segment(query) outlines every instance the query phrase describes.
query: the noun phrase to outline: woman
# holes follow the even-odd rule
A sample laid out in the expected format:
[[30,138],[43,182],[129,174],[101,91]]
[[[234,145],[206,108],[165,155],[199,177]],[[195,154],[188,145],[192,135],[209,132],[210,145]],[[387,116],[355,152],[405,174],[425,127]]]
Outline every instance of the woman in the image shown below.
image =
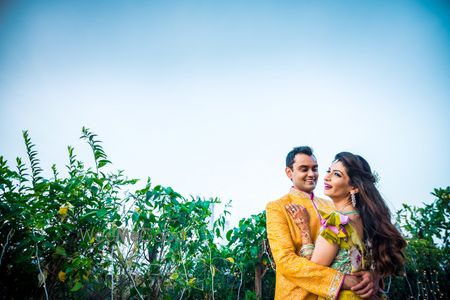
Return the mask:
[[[307,212],[302,206],[291,204],[286,209],[302,232],[302,247],[299,254],[316,263],[336,269],[346,274],[357,271],[371,269],[383,276],[397,274],[401,271],[404,261],[403,250],[407,244],[397,229],[390,221],[391,217],[389,209],[375,186],[376,179],[373,175],[370,167],[366,160],[360,156],[347,152],[342,152],[337,154],[325,177],[325,194],[333,200],[336,211],[328,213],[317,210],[322,225],[320,234],[314,245],[309,231],[309,217]],[[343,290],[339,295],[339,299],[361,299],[350,290]]]

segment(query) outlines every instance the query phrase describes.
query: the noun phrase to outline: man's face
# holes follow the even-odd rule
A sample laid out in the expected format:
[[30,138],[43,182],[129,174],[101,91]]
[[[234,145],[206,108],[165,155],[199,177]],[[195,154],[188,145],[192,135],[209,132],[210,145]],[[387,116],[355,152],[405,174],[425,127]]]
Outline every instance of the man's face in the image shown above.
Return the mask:
[[318,165],[315,157],[306,155],[307,154],[296,154],[294,158],[294,163],[292,169],[286,166],[286,173],[293,183],[294,187],[304,192],[311,193],[314,189],[316,185],[319,176],[318,171]]

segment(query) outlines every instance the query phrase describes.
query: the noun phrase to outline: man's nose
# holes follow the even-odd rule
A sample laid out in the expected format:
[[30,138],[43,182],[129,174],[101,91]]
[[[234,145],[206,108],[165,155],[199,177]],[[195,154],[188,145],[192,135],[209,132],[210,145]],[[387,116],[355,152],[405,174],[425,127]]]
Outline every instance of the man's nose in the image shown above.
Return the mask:
[[308,171],[308,176],[313,177],[315,177],[315,172],[311,169],[309,170]]

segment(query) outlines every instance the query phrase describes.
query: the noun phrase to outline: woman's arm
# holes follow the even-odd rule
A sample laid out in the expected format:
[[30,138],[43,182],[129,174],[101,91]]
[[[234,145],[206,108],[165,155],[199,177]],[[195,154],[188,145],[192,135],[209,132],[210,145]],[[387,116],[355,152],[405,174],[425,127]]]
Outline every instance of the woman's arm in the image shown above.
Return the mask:
[[327,241],[326,239],[319,235],[316,240],[316,241],[313,254],[311,258],[311,261],[324,266],[330,266],[337,254],[338,250],[338,246],[337,244],[333,244]]
[[286,207],[286,209],[293,219],[298,228],[300,229],[302,238],[302,249],[300,252],[301,256],[311,260],[313,262],[325,266],[330,266],[337,254],[338,250],[338,245],[336,244],[329,243],[326,239],[319,235],[314,246],[313,244],[310,232],[309,221],[309,215],[306,209],[302,206],[294,204],[291,204]]
[[[332,262],[337,254],[338,249],[338,245],[329,242],[319,234],[314,247],[310,233],[309,222],[309,216],[307,211],[303,206],[292,204],[285,207],[288,213],[301,231],[302,241],[302,249],[299,254],[305,258],[309,259],[313,262],[323,266],[329,266]],[[379,277],[374,275],[371,271],[361,271],[354,274],[355,276],[347,274],[345,277],[343,285],[343,289],[352,289],[356,294],[363,298],[368,298],[377,294]],[[303,249],[303,253],[309,253],[309,256],[301,253]]]

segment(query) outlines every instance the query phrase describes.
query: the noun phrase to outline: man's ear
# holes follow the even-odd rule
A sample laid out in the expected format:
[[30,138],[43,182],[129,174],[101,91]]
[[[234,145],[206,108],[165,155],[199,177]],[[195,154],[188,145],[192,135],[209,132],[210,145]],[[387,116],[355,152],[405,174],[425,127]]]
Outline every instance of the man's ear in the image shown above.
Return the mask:
[[293,170],[291,168],[287,167],[285,168],[285,172],[287,176],[290,180],[292,180],[292,176]]

